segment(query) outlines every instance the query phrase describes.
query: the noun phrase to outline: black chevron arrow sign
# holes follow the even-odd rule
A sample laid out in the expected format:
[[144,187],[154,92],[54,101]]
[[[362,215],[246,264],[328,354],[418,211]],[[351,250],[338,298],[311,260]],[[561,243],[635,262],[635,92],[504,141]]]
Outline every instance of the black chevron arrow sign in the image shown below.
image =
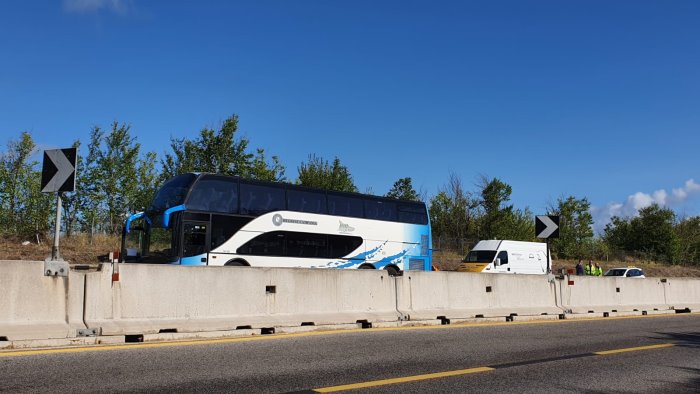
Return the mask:
[[77,148],[68,148],[66,149],[46,150],[44,153],[42,172],[41,191],[45,193],[54,192],[70,192],[75,190],[75,180]]
[[555,238],[559,238],[559,216],[553,215],[543,215],[539,216],[536,216],[535,226],[536,232],[536,237],[544,239]]

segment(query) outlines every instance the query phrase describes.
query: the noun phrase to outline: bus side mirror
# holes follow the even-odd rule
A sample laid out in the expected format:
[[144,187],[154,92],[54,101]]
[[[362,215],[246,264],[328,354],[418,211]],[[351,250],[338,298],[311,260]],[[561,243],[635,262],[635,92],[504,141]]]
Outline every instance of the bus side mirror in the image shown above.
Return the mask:
[[500,258],[496,258],[494,263],[496,267],[497,266],[500,266],[501,264],[501,260]]

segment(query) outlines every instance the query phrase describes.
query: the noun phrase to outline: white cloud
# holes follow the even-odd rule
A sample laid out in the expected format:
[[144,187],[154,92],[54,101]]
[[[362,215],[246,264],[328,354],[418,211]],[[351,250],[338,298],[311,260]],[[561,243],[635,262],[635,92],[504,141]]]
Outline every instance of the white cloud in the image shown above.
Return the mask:
[[128,7],[128,0],[63,0],[63,7],[65,11],[73,13],[93,13],[105,10],[120,14],[125,14]]
[[590,210],[594,220],[594,229],[597,233],[601,233],[613,216],[624,217],[633,217],[637,215],[639,210],[650,206],[654,203],[664,207],[672,208],[682,204],[695,195],[700,194],[700,184],[696,183],[693,179],[688,179],[681,188],[673,188],[670,194],[662,188],[651,193],[638,192],[628,196],[624,203],[616,202],[611,202],[604,206],[593,206]]

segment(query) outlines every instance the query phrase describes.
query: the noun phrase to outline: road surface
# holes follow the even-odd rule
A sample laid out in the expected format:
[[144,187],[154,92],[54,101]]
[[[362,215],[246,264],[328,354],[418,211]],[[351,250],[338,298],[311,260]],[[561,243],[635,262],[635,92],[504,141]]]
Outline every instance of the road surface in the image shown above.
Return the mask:
[[375,393],[440,392],[675,392],[698,392],[700,385],[700,313],[661,316],[532,322],[520,322],[393,329],[376,329],[238,338],[181,342],[131,344],[115,346],[0,352],[0,391],[7,392],[246,392],[324,392],[350,390]]

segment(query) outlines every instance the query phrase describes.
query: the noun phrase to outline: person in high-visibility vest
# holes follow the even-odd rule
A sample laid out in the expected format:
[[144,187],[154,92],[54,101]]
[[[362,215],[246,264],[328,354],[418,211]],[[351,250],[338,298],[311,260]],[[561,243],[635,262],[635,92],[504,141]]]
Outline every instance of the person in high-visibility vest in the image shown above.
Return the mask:
[[594,270],[594,276],[602,276],[603,274],[603,270],[598,263],[595,263]]
[[593,265],[592,260],[589,260],[588,264],[585,267],[585,273],[587,276],[591,276],[594,275],[594,269],[595,269]]

